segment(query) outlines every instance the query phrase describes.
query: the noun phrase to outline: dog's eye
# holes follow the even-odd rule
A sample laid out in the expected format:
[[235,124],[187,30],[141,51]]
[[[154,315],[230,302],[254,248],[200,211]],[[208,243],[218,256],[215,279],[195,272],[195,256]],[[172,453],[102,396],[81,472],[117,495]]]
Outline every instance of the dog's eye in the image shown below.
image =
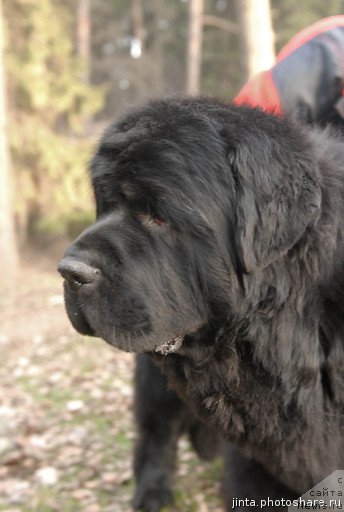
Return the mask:
[[156,214],[151,212],[149,213],[141,213],[143,212],[139,213],[139,218],[142,223],[148,226],[152,226],[154,224],[158,226],[162,226],[166,223],[166,219]]
[[164,224],[166,221],[166,220],[158,216],[154,216],[153,215],[152,220],[155,224],[159,225],[159,226]]
[[151,205],[149,205],[148,210],[148,214],[150,222],[152,222],[157,225],[159,226],[163,225],[166,221],[163,217],[156,212],[155,208]]

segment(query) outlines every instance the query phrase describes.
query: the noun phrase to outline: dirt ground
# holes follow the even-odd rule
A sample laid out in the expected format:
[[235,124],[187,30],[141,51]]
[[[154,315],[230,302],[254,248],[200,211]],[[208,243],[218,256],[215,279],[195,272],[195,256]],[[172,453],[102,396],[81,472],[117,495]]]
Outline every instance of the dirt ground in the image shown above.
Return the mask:
[[[20,512],[129,512],[134,485],[131,463],[135,432],[132,416],[133,389],[132,385],[134,361],[132,356],[112,349],[101,341],[78,335],[70,325],[64,311],[61,280],[55,269],[58,257],[42,257],[32,252],[22,264],[20,277],[13,291],[0,297],[0,511]],[[212,463],[201,463],[192,451],[186,439],[180,439],[179,459],[175,485],[175,506],[171,510],[181,512],[218,512],[222,510],[219,492],[223,461],[217,460]]]

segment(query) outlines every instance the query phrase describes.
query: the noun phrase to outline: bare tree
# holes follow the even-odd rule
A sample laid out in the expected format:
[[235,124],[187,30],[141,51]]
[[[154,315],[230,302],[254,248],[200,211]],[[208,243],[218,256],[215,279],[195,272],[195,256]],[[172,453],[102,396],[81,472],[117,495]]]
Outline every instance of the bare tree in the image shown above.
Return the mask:
[[259,72],[270,68],[273,64],[275,59],[274,44],[274,37],[271,18],[270,0],[237,0],[238,9],[243,41],[247,79]]
[[204,0],[189,0],[189,33],[188,38],[187,61],[187,71],[186,92],[189,94],[195,94],[199,93],[200,87],[201,66],[202,44],[203,13],[204,11]]
[[1,283],[5,287],[12,284],[12,280],[16,276],[18,269],[18,256],[15,233],[15,226],[13,212],[11,188],[10,163],[7,136],[6,96],[6,87],[3,56],[4,52],[3,34],[4,26],[2,4],[0,0],[0,267],[2,271]]
[[82,61],[83,67],[83,72],[81,78],[84,83],[89,83],[90,79],[90,60],[91,56],[90,51],[90,0],[78,0],[77,21],[77,50],[78,54]]
[[143,52],[144,38],[144,21],[143,8],[141,0],[132,0],[131,8],[133,29],[133,36],[131,44],[131,54],[133,58],[140,58]]
[[205,14],[203,16],[203,25],[206,26],[214,27],[229,33],[238,33],[238,28],[237,24],[223,18],[221,18],[217,16]]

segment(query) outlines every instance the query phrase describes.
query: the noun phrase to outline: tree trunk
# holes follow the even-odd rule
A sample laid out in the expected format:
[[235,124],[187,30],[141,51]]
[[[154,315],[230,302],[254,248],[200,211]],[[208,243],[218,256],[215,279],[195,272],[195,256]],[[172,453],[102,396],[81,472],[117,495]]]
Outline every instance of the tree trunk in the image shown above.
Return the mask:
[[204,0],[189,0],[189,31],[188,38],[187,61],[187,71],[186,92],[189,94],[198,94],[200,90],[201,64],[202,50],[202,34],[203,22]]
[[159,20],[164,18],[164,8],[162,0],[154,0],[153,2],[155,21],[155,26],[156,26],[152,48],[152,56],[154,64],[153,73],[154,86],[152,88],[155,94],[160,95],[165,93],[164,58],[165,32],[159,29]]
[[0,1],[0,264],[1,274],[0,287],[5,288],[13,286],[13,280],[16,276],[18,271],[18,256],[15,232],[15,227],[12,204],[13,205],[11,190],[10,162],[7,137],[6,94],[6,90],[4,66],[4,52],[3,33],[4,27],[2,7],[2,2]]
[[144,44],[144,22],[143,9],[142,5],[141,0],[132,0],[131,8],[132,18],[133,31],[133,36],[131,44],[131,56],[138,59],[142,56]]
[[274,35],[272,27],[270,1],[268,0],[238,0],[237,2],[243,41],[245,66],[246,68],[247,79],[262,71],[270,68],[273,64],[275,59],[274,44]]
[[91,57],[90,48],[90,0],[78,0],[77,23],[77,51],[78,55],[82,61],[83,66],[83,70],[82,74],[81,79],[84,83],[89,84],[90,80],[90,61]]

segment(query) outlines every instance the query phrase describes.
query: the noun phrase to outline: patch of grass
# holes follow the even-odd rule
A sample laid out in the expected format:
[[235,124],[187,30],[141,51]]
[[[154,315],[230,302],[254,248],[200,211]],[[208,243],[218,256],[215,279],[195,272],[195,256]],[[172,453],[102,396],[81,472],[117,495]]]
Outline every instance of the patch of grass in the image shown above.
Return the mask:
[[99,489],[95,491],[95,492],[97,499],[98,502],[101,507],[101,509],[103,509],[109,505],[110,505],[113,500],[114,496],[114,492],[107,491],[105,490]]
[[92,423],[92,426],[94,430],[98,433],[102,434],[108,434],[112,427],[113,427],[114,419],[110,417],[108,417],[104,415],[91,413],[91,414],[84,415],[83,418],[86,419]]
[[80,395],[75,394],[73,389],[65,388],[52,387],[48,394],[46,395],[45,395],[47,400],[52,403],[59,408],[63,406],[68,402],[72,400],[79,399],[81,399]]
[[220,482],[223,476],[224,470],[224,463],[222,458],[218,457],[211,462],[205,465],[204,470],[202,476],[207,482],[216,482],[214,483]]
[[119,432],[116,436],[114,440],[114,441],[116,445],[117,446],[123,450],[127,451],[127,450],[131,449],[132,444],[132,440],[128,438],[126,433],[124,432]]
[[63,483],[68,483],[73,480],[73,481],[77,481],[77,477],[80,472],[84,469],[84,466],[80,464],[74,464],[71,466],[62,473],[60,477],[60,481]]
[[[17,379],[17,382],[23,391],[31,396],[36,403],[54,415],[59,415],[62,410],[66,409],[66,405],[69,401],[76,400],[83,400],[86,404],[89,400],[89,397],[86,393],[71,387],[58,387],[56,384],[51,386],[48,392],[42,393],[42,388],[40,383],[35,381],[30,377],[26,376],[23,376]],[[61,424],[65,423],[70,425],[75,424],[79,424],[83,422],[85,416],[82,410],[78,414],[73,417],[71,417],[69,421],[65,422],[61,420]]]
[[[191,490],[187,492],[187,491],[179,489],[176,489],[174,494],[175,496],[175,504],[173,508],[176,510],[183,510],[183,512],[198,512],[198,504],[195,502],[191,501],[191,497],[190,492]],[[196,492],[193,488],[192,493]]]
[[[35,497],[35,512],[55,512],[56,508],[49,505],[49,502],[53,502],[58,504],[64,512],[82,512],[83,508],[84,508],[81,502],[69,496],[65,496],[55,488],[39,487],[37,490]],[[20,512],[32,512],[32,508],[23,508]]]

